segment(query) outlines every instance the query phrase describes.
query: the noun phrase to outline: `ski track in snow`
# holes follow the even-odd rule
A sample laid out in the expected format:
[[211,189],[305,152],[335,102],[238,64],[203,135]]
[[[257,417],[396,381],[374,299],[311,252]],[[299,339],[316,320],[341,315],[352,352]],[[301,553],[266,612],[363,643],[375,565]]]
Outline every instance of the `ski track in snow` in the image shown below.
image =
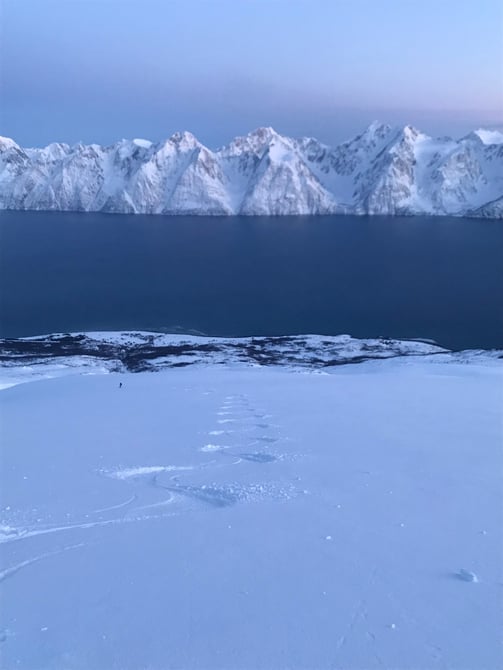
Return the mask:
[[64,552],[86,546],[83,542],[76,544],[63,547],[63,548],[37,555],[29,559],[27,559],[15,565],[0,571],[0,582],[1,582],[16,574],[24,568],[40,561],[60,554]]
[[[343,647],[350,641],[355,628],[360,619],[367,620],[366,601],[365,597],[359,597],[355,603],[346,628],[342,635],[337,639],[336,646],[336,656],[331,667],[335,669],[339,667],[337,660],[337,657],[340,653]],[[368,593],[374,583],[377,570],[375,567],[363,590],[362,588],[363,593]]]
[[[83,530],[120,524],[139,522],[163,517],[166,515],[144,515],[133,517],[121,517],[87,522],[56,525],[49,525],[45,527],[40,527],[34,528],[28,527],[16,528],[8,527],[10,532],[2,534],[1,525],[0,527],[0,544],[4,544],[18,541],[43,535],[52,534],[77,530]],[[132,512],[136,511],[133,508]]]
[[[234,443],[224,445],[208,443],[198,448],[199,453],[217,452],[234,460],[201,462],[197,465],[143,465],[97,470],[99,476],[133,484],[137,488],[136,492],[121,502],[82,513],[85,518],[91,515],[103,515],[123,509],[122,515],[95,520],[61,524],[47,524],[39,523],[35,526],[16,527],[6,523],[0,523],[0,544],[10,543],[45,535],[92,529],[136,522],[145,522],[168,517],[181,513],[180,509],[158,514],[142,514],[146,511],[170,507],[184,499],[209,508],[222,508],[245,502],[255,502],[266,499],[287,499],[296,494],[292,485],[261,483],[243,485],[236,481],[226,484],[208,483],[195,486],[178,480],[180,476],[203,470],[234,466],[246,462],[265,466],[279,460],[281,456],[267,453],[268,447],[279,441],[281,437],[262,434],[250,439],[246,439],[247,434],[258,429],[266,433],[273,427],[265,423],[256,423],[256,417],[270,416],[250,405],[248,398],[243,396],[228,396],[215,413],[216,423],[232,423],[234,427],[230,430],[209,429],[207,436],[234,436]],[[169,491],[171,495],[153,502],[144,502],[142,492],[146,486]],[[168,485],[158,481],[161,474],[176,472],[171,478],[174,483]],[[21,567],[46,556],[45,555],[24,561]],[[253,451],[254,447],[260,447],[262,451]],[[18,569],[11,568],[9,575]],[[228,418],[221,420],[223,413]]]
[[[250,501],[265,496],[279,497],[288,496],[287,490],[280,487],[258,485],[245,487],[233,484],[225,485],[206,484],[201,486],[182,485],[178,483],[174,486],[161,485],[156,479],[156,485],[166,490],[212,507],[227,507],[243,501]],[[272,426],[264,423],[255,423],[255,419],[269,416],[251,405],[247,397],[227,396],[216,413],[217,424],[232,423],[234,427],[231,433],[239,439],[241,435],[257,428],[268,431]],[[244,448],[250,449],[262,443],[273,444],[280,438],[267,435],[261,435],[246,443],[240,442],[232,444],[217,444],[209,443],[200,447],[199,451],[206,453],[211,452],[217,452],[233,457],[239,457],[232,464],[237,465],[244,461],[261,464],[272,463],[277,460],[277,456],[263,452],[240,452],[236,453],[229,451]],[[214,429],[208,431],[209,436],[229,435],[230,431]]]
[[[38,523],[17,526],[8,519],[0,520],[0,542],[5,544],[42,536],[81,531],[79,539],[92,529],[104,529],[92,536],[92,542],[113,541],[115,537],[108,529],[134,524],[158,523],[163,526],[175,517],[201,512],[217,516],[227,509],[231,514],[235,506],[271,501],[288,501],[307,491],[297,489],[302,476],[292,477],[283,473],[282,464],[306,456],[283,446],[295,444],[296,437],[293,431],[285,435],[277,414],[268,413],[269,407],[256,406],[246,394],[229,395],[219,401],[214,394],[192,388],[185,389],[191,393],[201,392],[211,412],[206,425],[199,426],[187,439],[194,438],[182,453],[183,463],[154,464],[146,458],[143,464],[136,450],[134,463],[121,463],[91,472],[103,489],[104,501],[116,503],[79,512],[79,518],[95,515],[94,520],[77,520],[71,523]],[[443,641],[434,617],[428,620],[401,593],[393,579],[395,563],[391,548],[383,547],[378,530],[367,525],[361,529],[345,519],[346,501],[341,499],[342,506],[331,501],[334,512],[333,528],[327,528],[327,552],[338,551],[337,532],[346,533],[349,528],[355,554],[351,570],[363,576],[348,600],[347,615],[334,629],[328,665],[333,670],[349,667],[347,660],[355,650],[364,647],[373,668],[389,668],[387,635],[396,636],[406,629],[431,660],[432,667],[449,669],[449,650],[442,649]],[[356,504],[359,493],[373,486],[377,504],[393,492],[379,463],[361,463],[369,469],[363,469],[357,464],[346,471],[352,479],[354,494],[349,503]],[[35,555],[0,571],[0,582],[15,576],[31,565],[66,551],[87,546],[83,542],[36,554],[35,543],[31,548]],[[478,574],[483,587],[484,576],[477,567],[477,574],[470,572],[471,564],[455,573],[456,565],[446,578],[457,579],[460,588],[479,588]],[[377,598],[390,617],[388,628],[378,621],[375,608]],[[388,520],[399,534],[402,527],[408,527],[409,520],[400,514]],[[371,564],[358,553],[371,546],[377,547],[378,556]],[[411,593],[415,592],[413,578],[401,577],[400,585]],[[323,506],[328,501],[315,492]],[[21,510],[8,514],[14,519]]]
[[125,501],[121,503],[103,508],[91,511],[90,514],[98,514],[107,512],[126,507],[133,503],[137,498],[136,494],[134,494]]

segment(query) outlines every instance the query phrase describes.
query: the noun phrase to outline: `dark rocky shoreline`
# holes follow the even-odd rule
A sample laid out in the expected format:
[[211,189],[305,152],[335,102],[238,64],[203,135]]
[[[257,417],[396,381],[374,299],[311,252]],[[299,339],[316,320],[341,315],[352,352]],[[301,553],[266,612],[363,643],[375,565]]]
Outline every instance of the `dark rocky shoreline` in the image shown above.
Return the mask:
[[237,363],[282,366],[299,366],[313,368],[327,368],[339,365],[359,363],[369,360],[419,354],[446,353],[445,349],[417,342],[420,351],[410,351],[412,345],[398,340],[355,340],[358,344],[357,351],[348,351],[347,342],[338,337],[318,337],[314,342],[311,336],[287,336],[231,339],[190,337],[186,340],[169,342],[169,336],[163,335],[134,333],[130,342],[117,341],[80,334],[62,334],[25,339],[0,339],[0,365],[31,365],[58,358],[90,357],[102,362],[117,363],[117,371],[140,372],[167,367],[180,367],[208,361],[222,364],[232,362]]

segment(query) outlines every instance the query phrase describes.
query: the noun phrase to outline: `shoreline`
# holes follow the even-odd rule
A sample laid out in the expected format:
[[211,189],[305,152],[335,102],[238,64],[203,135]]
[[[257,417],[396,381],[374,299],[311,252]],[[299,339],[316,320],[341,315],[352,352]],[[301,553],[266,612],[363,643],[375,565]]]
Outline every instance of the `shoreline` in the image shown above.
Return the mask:
[[129,211],[113,211],[88,209],[84,210],[72,209],[11,208],[0,206],[0,213],[5,212],[24,212],[45,214],[50,213],[72,214],[76,215],[95,214],[101,214],[115,216],[147,216],[155,219],[164,218],[191,217],[228,220],[232,218],[259,219],[265,218],[279,220],[310,218],[348,218],[352,217],[376,219],[385,218],[399,219],[403,218],[410,219],[424,217],[432,217],[436,219],[445,220],[452,218],[457,219],[466,219],[476,221],[499,222],[503,221],[503,216],[490,216],[482,214],[477,215],[472,212],[465,212],[445,213],[422,211],[413,212],[409,211],[400,211],[393,213],[371,213],[363,211],[349,210],[336,212],[285,214],[237,213],[233,212],[229,213],[205,211],[155,212]]
[[389,360],[401,361],[476,362],[486,364],[503,358],[503,350],[473,349],[454,351],[421,340],[371,339],[359,339],[346,335],[331,336],[315,335],[227,338],[158,333],[145,331],[103,331],[82,333],[62,333],[15,339],[0,339],[0,389],[26,382],[75,374],[93,374],[155,372],[177,368],[218,366],[230,368],[260,367],[329,374],[342,366]]

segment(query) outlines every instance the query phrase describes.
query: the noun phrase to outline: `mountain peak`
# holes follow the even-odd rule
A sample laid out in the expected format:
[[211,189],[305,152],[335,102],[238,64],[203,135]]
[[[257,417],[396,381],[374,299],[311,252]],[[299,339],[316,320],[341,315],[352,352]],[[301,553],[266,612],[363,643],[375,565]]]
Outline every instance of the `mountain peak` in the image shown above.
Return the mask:
[[145,140],[122,140],[110,146],[53,144],[43,149],[24,149],[8,138],[0,138],[0,209],[37,209],[187,214],[327,214],[340,212],[362,214],[445,214],[502,217],[501,206],[490,204],[501,199],[503,166],[503,132],[479,129],[461,141],[442,138],[432,139],[411,126],[394,127],[375,121],[357,137],[332,149],[311,138],[298,140],[283,136],[268,126],[259,127],[216,152],[208,150],[189,132],[180,132],[152,146]]
[[136,138],[132,140],[133,144],[139,147],[147,149],[151,147],[153,143],[151,141],[139,138]]
[[65,143],[53,142],[41,150],[34,150],[39,152],[39,158],[42,160],[48,160],[55,161],[60,160],[66,156],[71,150],[69,145]]
[[169,139],[170,142],[177,145],[180,149],[192,149],[201,146],[200,142],[197,139],[191,132],[187,131],[181,132],[175,132]]
[[402,130],[401,133],[404,139],[411,141],[415,141],[421,134],[421,132],[413,126],[411,125],[405,125]]
[[246,152],[254,153],[261,156],[267,148],[276,140],[281,140],[282,136],[277,133],[272,127],[259,127],[246,135],[237,137],[232,140],[230,144],[223,148],[223,153],[227,155],[237,155]]
[[339,146],[351,146],[363,145],[364,147],[377,145],[388,136],[393,129],[390,125],[382,123],[378,121],[373,121],[362,133],[348,140]]
[[279,135],[272,127],[268,126],[266,127],[259,127],[250,132],[246,137],[256,137],[265,140],[269,140],[275,137],[278,137]]
[[390,126],[378,120],[373,120],[369,125],[366,132],[371,132],[373,133],[378,132],[383,129],[389,130]]
[[375,119],[366,129],[363,134],[364,135],[381,138],[388,134],[393,128],[389,125],[381,122]]
[[487,145],[494,144],[503,144],[503,131],[479,128],[478,130],[474,131],[473,135],[477,136],[483,144]]
[[0,136],[0,151],[6,151],[15,148],[19,149],[20,148],[18,144],[13,140],[11,138]]

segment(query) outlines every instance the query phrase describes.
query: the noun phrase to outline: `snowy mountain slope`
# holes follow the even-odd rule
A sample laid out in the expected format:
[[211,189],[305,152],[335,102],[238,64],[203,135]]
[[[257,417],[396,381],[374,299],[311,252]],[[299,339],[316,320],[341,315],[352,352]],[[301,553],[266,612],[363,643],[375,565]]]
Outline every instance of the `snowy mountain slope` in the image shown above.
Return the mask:
[[[0,652],[2,669],[217,669],[418,670],[496,669],[502,667],[502,542],[501,433],[502,361],[490,352],[445,352],[429,344],[314,336],[228,340],[144,333],[94,333],[4,341],[0,372],[0,412],[2,419],[2,484],[0,491]],[[326,366],[330,358],[349,363],[358,355],[381,358],[350,365]],[[142,370],[132,365],[138,353],[152,365]],[[249,365],[258,354],[275,354],[267,363]],[[239,343],[250,347],[248,360],[240,362]],[[108,354],[121,357],[123,366],[112,366]]]
[[495,200],[486,204],[479,208],[468,213],[473,216],[489,218],[503,218],[503,196]]
[[334,148],[325,145],[312,138],[293,139],[280,135],[271,128],[260,128],[216,151],[204,147],[190,132],[177,133],[165,141],[154,143],[144,140],[122,140],[110,146],[52,144],[43,149],[24,149],[8,138],[0,138],[0,209],[68,210],[168,214],[225,215],[311,215],[341,213],[368,214],[432,214],[502,218],[503,178],[503,136],[500,132],[480,129],[459,140],[446,137],[433,139],[410,126],[398,129],[375,121],[361,135]]
[[267,146],[255,170],[242,203],[240,213],[247,214],[273,215],[290,214],[310,214],[314,212],[321,214],[327,214],[337,211],[337,204],[331,195],[322,185],[300,156],[292,142],[278,137]]

